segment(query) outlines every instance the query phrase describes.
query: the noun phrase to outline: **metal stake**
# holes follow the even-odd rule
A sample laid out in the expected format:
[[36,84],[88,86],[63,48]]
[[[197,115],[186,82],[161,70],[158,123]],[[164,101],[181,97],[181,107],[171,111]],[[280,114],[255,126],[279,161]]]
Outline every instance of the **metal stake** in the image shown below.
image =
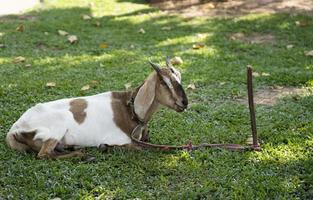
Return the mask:
[[255,150],[261,150],[261,147],[259,146],[257,134],[256,122],[255,111],[253,95],[253,91],[252,74],[252,68],[249,64],[247,67],[247,80],[248,96],[249,108],[250,114],[251,128],[252,132],[253,142],[252,148]]

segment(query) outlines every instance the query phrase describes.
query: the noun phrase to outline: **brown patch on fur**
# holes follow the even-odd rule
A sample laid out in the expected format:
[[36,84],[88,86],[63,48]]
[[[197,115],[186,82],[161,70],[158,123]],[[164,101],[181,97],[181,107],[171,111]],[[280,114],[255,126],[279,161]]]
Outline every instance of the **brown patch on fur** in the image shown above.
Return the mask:
[[14,134],[7,134],[6,138],[6,142],[9,147],[14,150],[21,151],[26,151],[31,150],[29,146],[16,140],[16,138]]
[[[113,119],[116,125],[125,133],[129,136],[131,135],[132,131],[137,125],[136,120],[135,122],[132,118],[132,112],[131,107],[127,105],[132,96],[132,92],[131,91],[128,91],[124,92],[112,92],[111,107],[112,105],[113,115]],[[138,88],[136,92],[137,93],[139,88]]]
[[[113,119],[116,125],[125,133],[130,137],[133,130],[139,123],[134,118],[133,120],[132,108],[128,105],[129,101],[132,97],[135,97],[139,90],[141,86],[140,86],[133,91],[117,92],[112,92],[111,107],[112,105],[113,115]],[[154,101],[152,105],[150,107],[146,114],[145,120],[148,121],[156,110],[158,106],[158,103]],[[143,132],[142,138],[148,139],[148,134],[147,127],[146,128]]]
[[36,131],[32,131],[30,132],[21,132],[23,133],[13,135],[15,141],[20,144],[24,146],[26,146],[28,147],[23,150],[27,151],[32,151],[39,152],[40,149],[42,145],[42,141],[40,140],[34,140],[35,134],[36,136]]
[[79,124],[83,123],[85,119],[87,114],[86,113],[84,110],[87,108],[87,101],[83,99],[75,99],[70,102],[70,109],[68,109],[72,112],[73,116],[73,117],[78,124]]

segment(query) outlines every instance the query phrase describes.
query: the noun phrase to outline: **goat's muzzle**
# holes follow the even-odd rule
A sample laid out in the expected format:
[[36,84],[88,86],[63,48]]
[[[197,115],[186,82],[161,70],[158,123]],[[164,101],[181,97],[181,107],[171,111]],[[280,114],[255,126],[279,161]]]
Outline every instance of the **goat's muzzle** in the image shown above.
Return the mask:
[[175,104],[175,110],[178,112],[182,112],[187,109],[188,105],[188,100],[186,96],[182,99],[181,103],[180,101],[176,101]]

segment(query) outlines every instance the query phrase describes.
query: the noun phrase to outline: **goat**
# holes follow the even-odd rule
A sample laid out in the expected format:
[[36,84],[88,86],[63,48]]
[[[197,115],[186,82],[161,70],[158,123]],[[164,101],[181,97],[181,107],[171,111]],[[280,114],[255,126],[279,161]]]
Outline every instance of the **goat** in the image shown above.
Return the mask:
[[178,70],[173,67],[167,58],[166,63],[167,67],[163,68],[156,64],[149,61],[154,70],[148,77],[143,84],[132,91],[121,91],[119,92],[111,91],[91,96],[73,98],[69,98],[38,104],[27,110],[13,125],[9,131],[6,138],[7,145],[12,149],[20,151],[33,151],[37,153],[37,158],[64,158],[76,156],[81,157],[85,155],[79,150],[68,152],[58,152],[56,148],[60,145],[69,147],[74,146],[89,147],[98,147],[103,144],[113,146],[130,146],[135,145],[132,141],[131,136],[132,132],[139,124],[143,124],[144,130],[135,137],[142,140],[147,137],[147,123],[158,109],[161,104],[178,112],[182,112],[187,108],[188,102],[185,92],[181,84],[181,75]]

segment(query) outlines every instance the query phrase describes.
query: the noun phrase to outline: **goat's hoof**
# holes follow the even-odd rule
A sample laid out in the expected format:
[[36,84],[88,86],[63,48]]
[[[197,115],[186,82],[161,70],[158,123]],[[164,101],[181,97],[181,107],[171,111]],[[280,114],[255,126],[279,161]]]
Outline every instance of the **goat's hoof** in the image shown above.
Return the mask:
[[109,145],[105,144],[100,144],[98,148],[101,152],[105,153],[108,152],[109,148]]
[[149,142],[150,140],[150,138],[147,134],[145,137],[144,135],[141,139],[142,142]]
[[91,162],[95,162],[96,161],[96,157],[94,156],[88,155],[84,155],[86,156],[82,157],[81,161],[82,159],[82,161],[87,163]]

